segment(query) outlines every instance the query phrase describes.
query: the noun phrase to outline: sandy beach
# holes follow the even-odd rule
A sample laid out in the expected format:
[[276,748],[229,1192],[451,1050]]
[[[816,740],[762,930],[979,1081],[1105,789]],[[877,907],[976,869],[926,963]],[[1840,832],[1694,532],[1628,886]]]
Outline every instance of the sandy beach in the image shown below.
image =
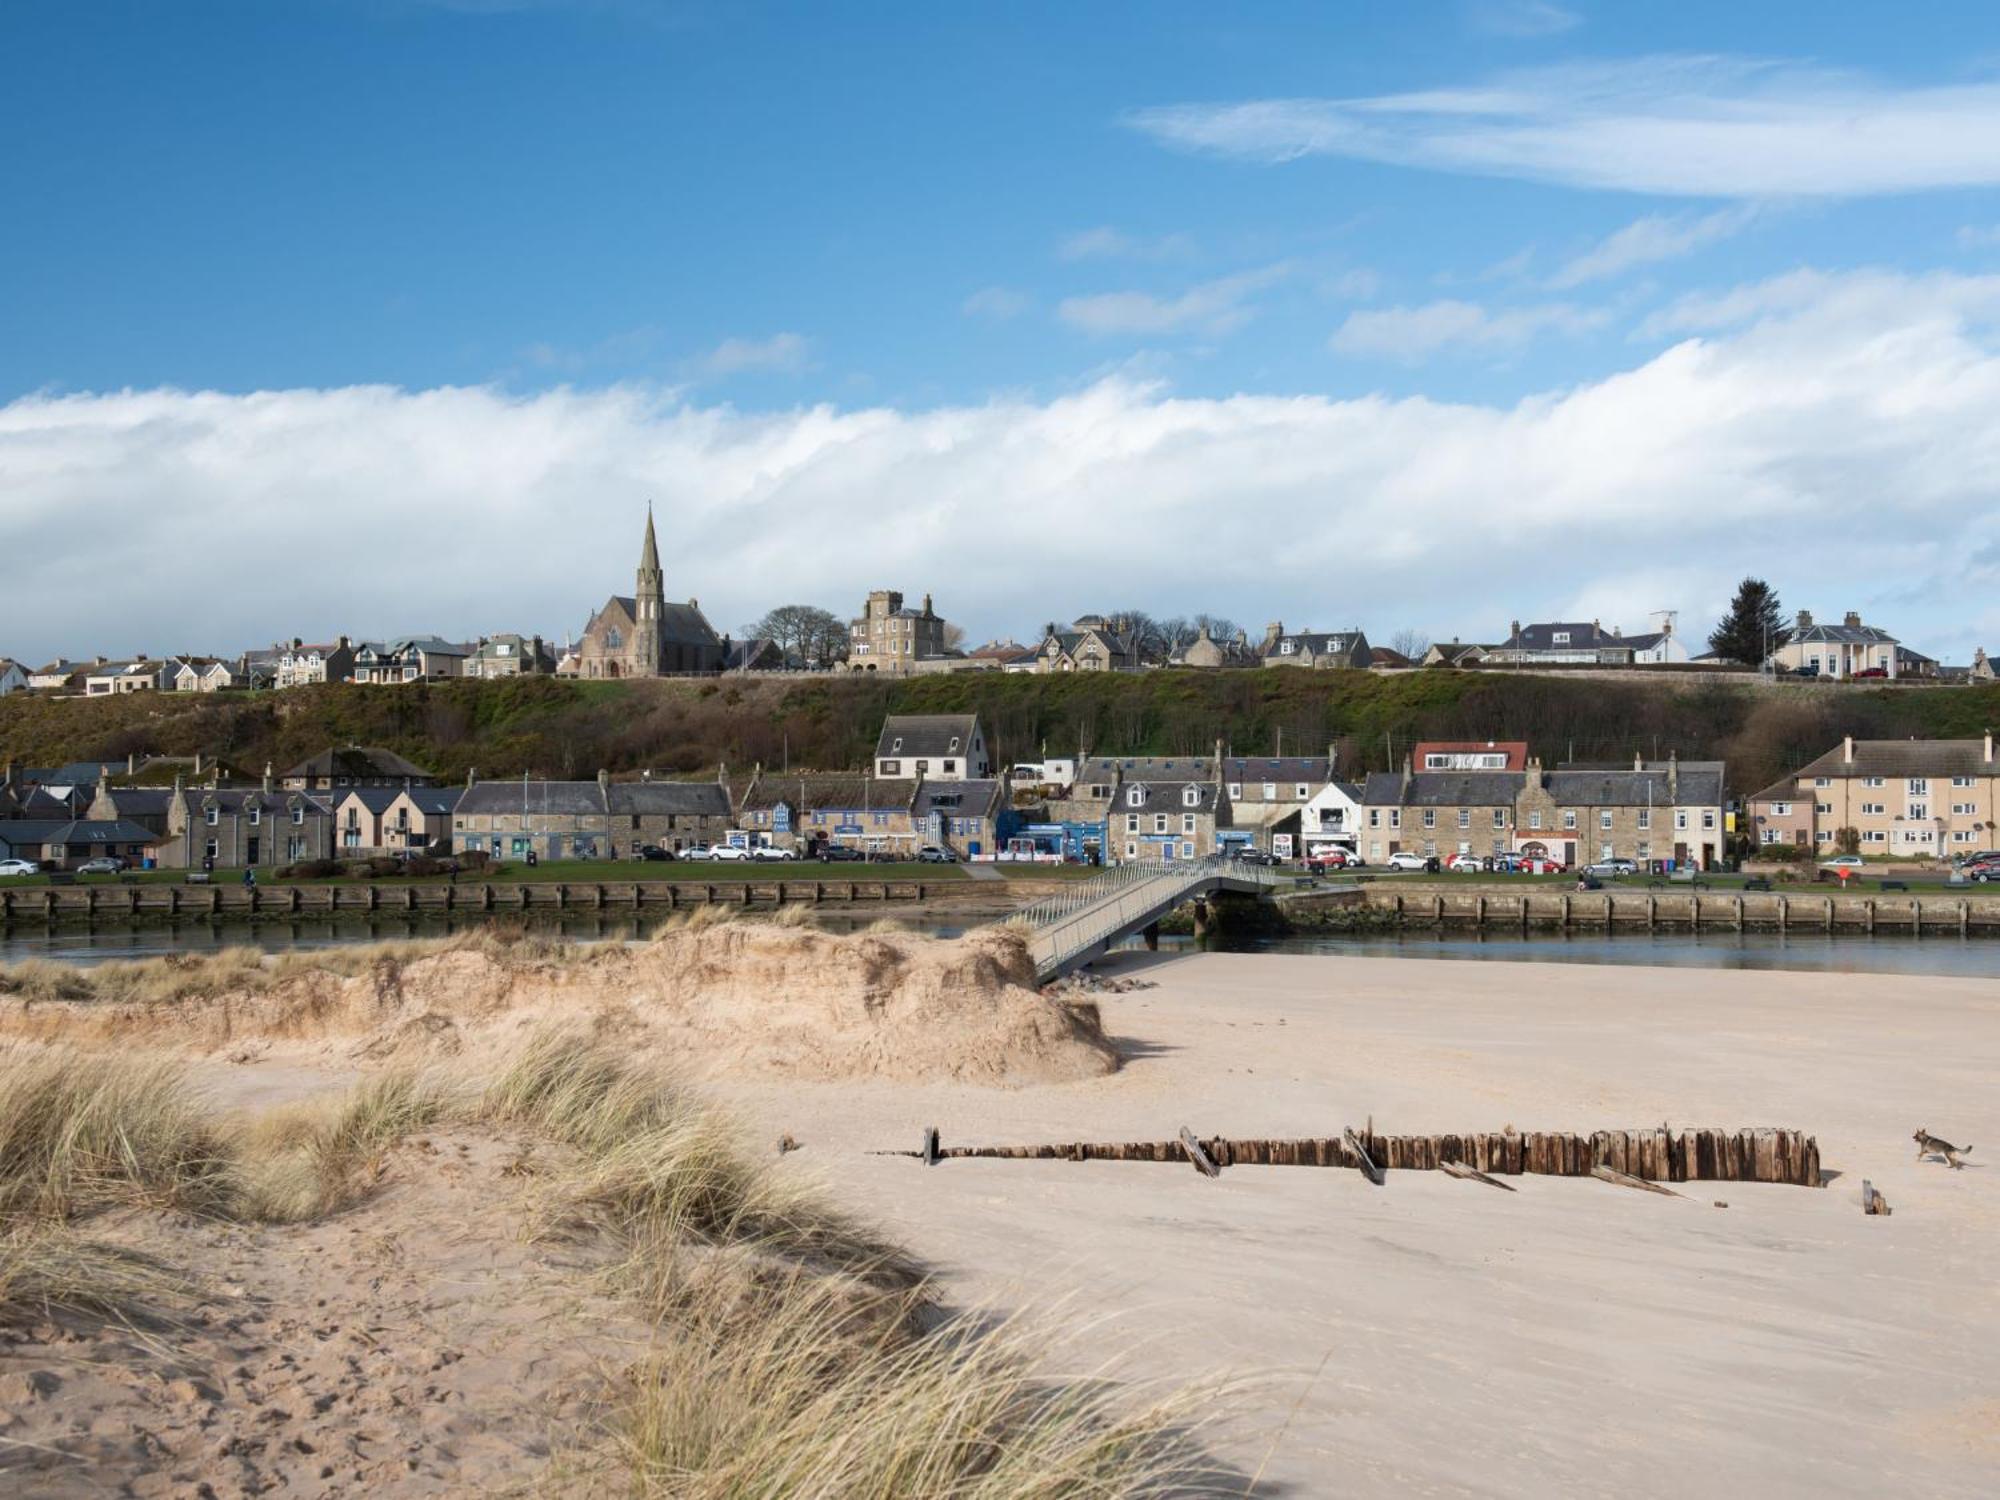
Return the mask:
[[[1105,1024],[1127,1059],[1114,1077],[1020,1089],[857,1082],[722,1085],[740,1112],[805,1144],[794,1159],[941,1267],[954,1294],[1010,1306],[1062,1304],[1083,1357],[1123,1354],[1140,1374],[1271,1376],[1253,1415],[1222,1438],[1222,1453],[1274,1494],[1337,1495],[1990,1495],[2000,1486],[2000,1179],[1987,1146],[1960,1172],[1914,1158],[1918,1125],[1962,1144],[2000,1142],[2000,984],[1959,980],[1233,955],[1129,956],[1103,971],[1152,985],[1102,996]],[[1399,1173],[1376,1189],[1352,1172],[1239,1166],[1211,1183],[1183,1166],[954,1160],[933,1168],[869,1150],[913,1147],[933,1123],[950,1143],[1167,1138],[1184,1122],[1201,1134],[1323,1134],[1371,1117],[1380,1131],[1788,1125],[1816,1132],[1831,1181],[1824,1189],[1698,1182],[1676,1200],[1587,1181],[1518,1177],[1513,1195],[1431,1173]],[[1863,1177],[1887,1195],[1893,1217],[1862,1215]]]

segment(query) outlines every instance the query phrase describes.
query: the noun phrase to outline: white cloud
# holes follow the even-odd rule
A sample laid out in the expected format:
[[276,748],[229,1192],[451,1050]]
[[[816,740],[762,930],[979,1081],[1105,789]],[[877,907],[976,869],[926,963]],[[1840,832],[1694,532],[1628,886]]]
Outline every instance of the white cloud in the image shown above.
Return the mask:
[[1134,237],[1107,225],[1073,233],[1061,242],[1057,250],[1058,257],[1066,261],[1109,259],[1159,260],[1185,259],[1194,253],[1193,240],[1185,234],[1175,233],[1154,237]]
[[[1700,634],[1750,558],[1793,606],[1879,615],[1915,646],[1952,660],[2000,640],[1992,573],[2000,531],[2000,278],[1906,278],[1876,272],[1745,289],[1723,330],[1683,341],[1610,377],[1506,405],[1272,394],[1198,400],[1118,377],[1048,402],[1014,398],[928,409],[742,411],[635,386],[514,396],[493,388],[292,390],[236,395],[159,390],[22,398],[0,407],[0,535],[37,537],[33,564],[11,581],[4,649],[17,657],[232,648],[294,634],[575,630],[608,593],[629,588],[647,498],[657,501],[669,589],[726,625],[798,598],[846,613],[872,585],[927,590],[976,637],[1030,631],[1043,620],[1105,605],[1067,573],[1023,569],[1017,550],[974,544],[1003,515],[1011,535],[1116,539],[1132,601],[1167,612],[1200,606],[1248,619],[1320,617],[1324,568],[1274,565],[1271,548],[1210,545],[1222,513],[1232,537],[1280,537],[1285,559],[1340,558],[1342,617],[1379,629],[1419,620],[1441,637],[1486,638],[1512,618],[1614,615],[1603,600],[1624,597],[1628,630],[1652,607],[1683,607],[1682,630]],[[223,551],[258,559],[308,558],[279,591],[218,586]],[[401,555],[440,559],[417,598],[399,571],[368,566],[373,539],[391,534]]]
[[1955,236],[1956,245],[1962,249],[1985,249],[2000,246],[2000,225],[1980,226],[1969,225],[1960,227]]
[[1349,99],[1296,98],[1174,105],[1133,112],[1127,122],[1173,148],[1267,162],[1326,155],[1458,172],[1669,195],[1730,197],[1849,196],[2000,184],[2000,83],[1900,87],[1796,64],[1730,58],[1670,56],[1517,71],[1474,86]]
[[1032,307],[1032,299],[1026,294],[1015,289],[997,285],[983,288],[967,296],[960,309],[965,315],[1004,321],[1018,316]]
[[1334,297],[1345,300],[1365,301],[1373,298],[1380,290],[1381,279],[1378,273],[1369,268],[1353,268],[1339,274],[1328,284],[1327,289]]
[[764,339],[727,338],[707,353],[689,363],[694,372],[712,377],[721,377],[752,372],[799,373],[807,367],[810,343],[804,336],[791,332],[781,332]]
[[1609,317],[1604,311],[1557,303],[1490,311],[1481,305],[1455,299],[1443,299],[1426,304],[1352,312],[1330,339],[1330,347],[1341,354],[1390,357],[1414,364],[1448,346],[1460,346],[1497,351],[1516,349],[1545,333],[1577,335],[1602,327]]
[[1620,274],[1634,267],[1681,257],[1733,236],[1749,223],[1756,209],[1744,207],[1720,210],[1706,215],[1646,215],[1619,229],[1591,249],[1567,262],[1549,281],[1550,287],[1562,289]]
[[1155,334],[1194,330],[1218,336],[1234,331],[1255,316],[1251,298],[1289,275],[1290,267],[1281,265],[1236,274],[1197,285],[1175,297],[1160,297],[1146,292],[1128,291],[1065,298],[1058,307],[1058,317],[1073,326],[1095,335],[1130,333]]
[[1563,33],[1580,24],[1581,16],[1546,0],[1469,0],[1467,7],[1468,20],[1473,30],[1487,34],[1517,38],[1532,38]]

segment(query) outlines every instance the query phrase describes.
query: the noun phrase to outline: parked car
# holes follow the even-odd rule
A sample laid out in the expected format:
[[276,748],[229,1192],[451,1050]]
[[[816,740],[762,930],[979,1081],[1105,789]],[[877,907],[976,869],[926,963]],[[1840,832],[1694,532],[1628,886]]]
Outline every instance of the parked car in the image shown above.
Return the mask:
[[1818,863],[1820,868],[1829,870],[1846,869],[1861,871],[1865,866],[1865,860],[1859,855],[1837,855],[1821,859]]
[[1238,862],[1250,865],[1272,867],[1280,865],[1284,862],[1275,854],[1246,847],[1239,847],[1232,856]]
[[1886,669],[1878,666],[1855,671],[1852,675],[1855,679],[1874,678],[1886,678],[1888,674]]
[[116,874],[126,869],[126,862],[122,857],[108,856],[100,856],[85,861],[77,866],[75,874]]
[[674,852],[657,845],[644,845],[637,850],[637,857],[643,861],[652,862],[672,862],[676,857]]
[[1520,857],[1513,854],[1503,853],[1492,857],[1489,867],[1494,873],[1514,873],[1518,871],[1521,862]]
[[750,851],[750,858],[755,861],[766,862],[793,861],[798,857],[791,849],[770,845],[761,845]]
[[1385,864],[1390,870],[1405,871],[1422,871],[1434,867],[1436,860],[1414,851],[1401,850],[1390,853]]
[[1969,861],[1960,868],[1965,877],[1975,882],[1986,883],[2000,879],[2000,858]]
[[827,862],[848,862],[863,861],[866,857],[861,850],[847,845],[831,844],[820,847],[817,859]]
[[1558,875],[1565,872],[1566,866],[1561,861],[1546,857],[1526,856],[1517,861],[1517,873],[1533,875]]
[[940,846],[927,844],[919,848],[916,857],[920,863],[957,863],[957,857],[953,852]]
[[750,851],[744,847],[725,844],[713,844],[707,848],[703,857],[716,861],[747,861],[752,857]]
[[1612,858],[1595,861],[1584,867],[1584,874],[1597,877],[1610,877],[1636,875],[1638,871],[1636,863],[1632,860],[1624,858]]
[[31,876],[41,873],[38,861],[14,858],[0,860],[0,878]]
[[1306,862],[1308,870],[1312,873],[1319,874],[1363,867],[1363,861],[1356,855],[1337,847],[1309,857]]

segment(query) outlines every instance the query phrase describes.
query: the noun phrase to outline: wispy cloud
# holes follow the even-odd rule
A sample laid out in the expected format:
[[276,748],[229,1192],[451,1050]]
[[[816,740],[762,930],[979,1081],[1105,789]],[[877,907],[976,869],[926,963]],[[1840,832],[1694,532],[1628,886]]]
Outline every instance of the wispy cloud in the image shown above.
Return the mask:
[[1208,281],[1170,298],[1144,292],[1127,291],[1066,298],[1058,307],[1060,319],[1091,334],[1141,333],[1146,334],[1195,331],[1218,335],[1234,331],[1254,317],[1253,296],[1289,276],[1291,267],[1282,264]]
[[794,332],[781,332],[764,339],[727,338],[710,351],[689,362],[691,372],[711,377],[724,377],[743,373],[764,372],[789,374],[802,372],[807,366],[811,341]]
[[1451,345],[1493,351],[1514,350],[1547,333],[1576,336],[1600,328],[1609,320],[1607,312],[1559,303],[1493,310],[1462,300],[1444,299],[1421,305],[1352,312],[1329,340],[1334,352],[1418,363]]
[[1157,236],[1134,236],[1108,226],[1100,226],[1074,233],[1064,238],[1057,248],[1058,258],[1067,261],[1122,259],[1157,261],[1189,258],[1196,248],[1191,237],[1178,232]]
[[1701,215],[1647,215],[1633,221],[1564,265],[1549,281],[1551,288],[1564,289],[1620,274],[1634,267],[1682,257],[1737,234],[1751,221],[1757,210],[1751,205]]
[[1268,99],[1229,103],[1189,103],[1135,111],[1126,123],[1175,149],[1274,163],[1318,155],[1603,189],[1711,197],[1854,196],[2000,183],[2000,83],[1901,87],[1797,64],[1708,56],[1667,56],[1520,71],[1468,86],[1350,99]]
[[964,315],[1002,321],[1017,317],[1032,306],[1032,298],[1025,293],[1009,287],[995,285],[983,288],[969,295],[960,306]]
[[1960,228],[1956,233],[1955,242],[1960,249],[1984,249],[2000,246],[2000,225],[1976,226],[1967,225]]
[[1516,38],[1531,38],[1559,34],[1579,25],[1582,18],[1576,13],[1546,0],[1467,0],[1465,11],[1469,27],[1477,33]]

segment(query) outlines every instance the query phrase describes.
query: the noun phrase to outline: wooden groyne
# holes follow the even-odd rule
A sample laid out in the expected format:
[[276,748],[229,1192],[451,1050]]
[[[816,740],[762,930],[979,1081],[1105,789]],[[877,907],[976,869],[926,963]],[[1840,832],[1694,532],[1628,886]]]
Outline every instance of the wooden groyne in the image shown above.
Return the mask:
[[919,881],[746,879],[721,881],[527,882],[259,884],[253,888],[222,881],[212,884],[144,883],[0,888],[0,924],[154,918],[251,918],[370,914],[497,914],[533,912],[642,910],[663,913],[705,905],[770,906],[801,903],[874,904],[922,902],[939,888]]
[[[1203,1154],[1218,1168],[1239,1165],[1332,1167],[1365,1170],[1356,1143],[1374,1167],[1389,1170],[1439,1170],[1451,1162],[1493,1175],[1592,1176],[1599,1167],[1649,1182],[1736,1181],[1822,1186],[1817,1138],[1798,1130],[1782,1129],[1661,1129],[1598,1131],[1591,1134],[1506,1131],[1474,1134],[1380,1135],[1371,1130],[1308,1138],[1195,1138]],[[929,1160],[1006,1159],[1188,1163],[1188,1145],[1180,1138],[1137,1142],[943,1147],[928,1132],[924,1150],[886,1153]]]
[[1387,916],[1396,927],[1425,928],[1467,927],[1493,931],[1735,931],[1962,936],[2000,936],[2000,896],[1968,896],[1951,893],[1888,894],[1614,889],[1580,892],[1545,887],[1512,891],[1390,888],[1366,886],[1357,901],[1364,909]]

